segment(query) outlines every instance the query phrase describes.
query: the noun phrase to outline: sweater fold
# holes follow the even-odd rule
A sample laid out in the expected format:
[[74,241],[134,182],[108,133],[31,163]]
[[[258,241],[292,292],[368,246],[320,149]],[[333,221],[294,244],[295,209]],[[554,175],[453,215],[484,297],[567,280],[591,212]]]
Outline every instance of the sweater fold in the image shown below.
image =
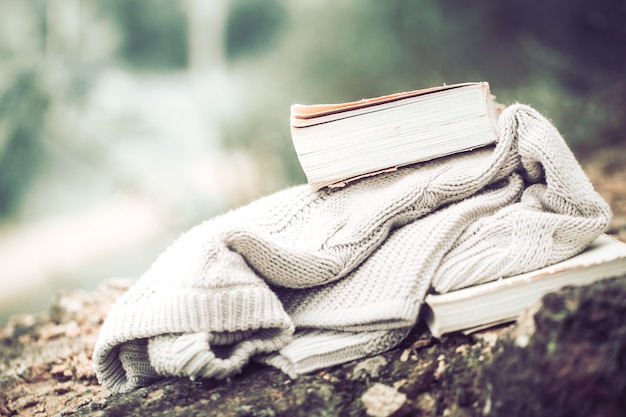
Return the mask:
[[292,376],[386,351],[402,341],[419,318],[420,305],[429,289],[445,292],[526,272],[575,256],[607,228],[611,214],[607,203],[597,194],[559,132],[546,118],[530,107],[518,104],[505,108],[499,119],[500,138],[495,145],[414,165],[364,179],[340,189],[313,191],[306,185],[288,188],[203,222],[181,235],[113,306],[103,326],[92,357],[99,381],[112,392],[126,392],[167,376],[225,378],[241,371],[251,359],[277,367]]

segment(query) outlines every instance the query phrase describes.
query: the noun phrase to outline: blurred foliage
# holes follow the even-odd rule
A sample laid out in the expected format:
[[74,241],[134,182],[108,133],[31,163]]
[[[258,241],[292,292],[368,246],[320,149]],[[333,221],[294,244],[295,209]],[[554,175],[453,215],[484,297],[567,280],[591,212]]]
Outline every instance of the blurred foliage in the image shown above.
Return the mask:
[[185,16],[181,7],[181,2],[166,0],[108,0],[99,4],[119,26],[122,37],[122,43],[119,52],[122,61],[139,68],[156,70],[185,68],[187,64],[187,37]]
[[553,1],[532,0],[518,1],[507,2],[492,2],[490,13],[492,24],[491,30],[494,36],[506,42],[514,42],[529,38],[533,39],[534,45],[552,53],[552,57],[542,57],[542,63],[547,66],[547,70],[552,71],[565,87],[579,93],[586,93],[606,82],[623,80],[626,74],[626,3],[619,0],[599,0],[591,2],[584,0],[571,0],[565,4]]
[[[0,218],[12,213],[17,209],[22,195],[37,173],[38,166],[43,156],[41,137],[44,129],[44,117],[50,101],[49,95],[44,85],[41,64],[37,56],[43,49],[43,37],[45,9],[42,0],[28,3],[0,2],[0,23],[2,32],[0,36]],[[17,11],[18,15],[28,16],[25,26],[33,27],[35,33],[31,37],[29,31],[21,31],[10,21],[16,17],[6,11]]]
[[579,146],[601,146],[603,142],[625,142],[624,129],[626,125],[626,24],[626,2],[618,0],[600,0],[592,2],[581,0],[573,0],[566,3],[535,0],[523,1],[517,0],[508,3],[494,2],[490,11],[493,36],[518,47],[526,53],[533,66],[533,79],[553,81],[555,94],[563,97],[562,102],[553,102],[547,110],[557,118],[561,129],[572,144]]
[[230,59],[236,59],[240,57],[254,55],[266,51],[276,39],[285,25],[286,14],[285,7],[276,0],[237,0],[232,2],[226,25],[225,48],[226,56]]
[[0,216],[7,215],[15,209],[21,195],[35,174],[42,157],[42,148],[41,139],[44,115],[49,103],[49,98],[40,84],[36,73],[31,70],[25,70],[17,73],[9,83],[9,87],[4,91],[0,92]]

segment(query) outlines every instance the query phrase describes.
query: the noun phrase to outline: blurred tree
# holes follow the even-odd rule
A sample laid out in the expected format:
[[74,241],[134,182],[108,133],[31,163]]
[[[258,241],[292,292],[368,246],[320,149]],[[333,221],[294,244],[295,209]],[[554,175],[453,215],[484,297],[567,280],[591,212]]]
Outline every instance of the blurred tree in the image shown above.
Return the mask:
[[187,45],[186,18],[181,3],[167,0],[110,0],[99,4],[119,25],[122,35],[122,43],[120,53],[122,59],[133,66],[144,69],[166,69],[185,68],[187,64]]
[[0,217],[10,214],[18,203],[23,192],[35,174],[42,155],[42,144],[41,137],[43,129],[45,112],[49,103],[49,98],[39,81],[39,74],[31,70],[18,71],[8,83],[9,87],[4,91],[0,91]]
[[272,45],[285,25],[286,13],[283,5],[275,0],[237,0],[232,3],[226,25],[226,52],[228,58],[234,59],[267,51]]
[[198,73],[209,73],[213,71],[223,71],[225,64],[225,36],[226,16],[230,0],[216,0],[209,2],[202,0],[187,0],[183,3],[187,21],[188,65],[190,70]]
[[43,33],[45,26],[45,5],[44,1],[23,2],[7,0],[0,3],[0,218],[7,216],[16,210],[23,194],[35,175],[42,156],[42,137],[44,129],[44,116],[49,103],[49,95],[43,83],[40,57],[45,46]]

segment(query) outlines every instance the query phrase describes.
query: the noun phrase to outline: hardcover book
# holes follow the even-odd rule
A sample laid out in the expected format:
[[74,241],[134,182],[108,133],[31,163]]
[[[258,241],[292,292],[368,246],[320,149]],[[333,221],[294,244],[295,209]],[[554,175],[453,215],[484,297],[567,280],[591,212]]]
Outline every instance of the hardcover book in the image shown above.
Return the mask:
[[408,165],[493,144],[498,140],[497,118],[503,107],[496,102],[487,82],[470,82],[406,92],[341,104],[306,105],[292,104],[290,118],[292,140],[302,168],[311,187],[316,190],[326,187],[340,187],[351,181]]

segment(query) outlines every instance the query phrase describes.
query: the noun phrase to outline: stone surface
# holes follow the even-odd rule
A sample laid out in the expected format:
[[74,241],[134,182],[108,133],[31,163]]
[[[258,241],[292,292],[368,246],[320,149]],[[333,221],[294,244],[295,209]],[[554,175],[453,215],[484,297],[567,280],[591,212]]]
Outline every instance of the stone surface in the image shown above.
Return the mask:
[[398,392],[395,388],[379,383],[375,383],[362,395],[361,400],[366,412],[369,416],[376,417],[389,417],[398,411],[405,403],[407,398],[405,393]]

